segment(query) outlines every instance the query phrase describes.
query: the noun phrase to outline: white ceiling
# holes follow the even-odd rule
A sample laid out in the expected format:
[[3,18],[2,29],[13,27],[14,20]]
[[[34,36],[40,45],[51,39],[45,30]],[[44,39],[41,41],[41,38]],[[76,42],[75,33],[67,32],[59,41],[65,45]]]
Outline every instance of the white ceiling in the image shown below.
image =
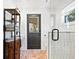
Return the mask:
[[20,3],[19,4],[19,5],[24,7],[25,6],[27,8],[40,8],[44,7],[46,2],[45,1],[47,0],[17,0],[17,2],[15,0],[15,3]]
[[20,6],[28,8],[42,8],[46,6],[46,1],[50,1],[49,4],[49,5],[51,8],[51,10],[55,9],[56,10],[64,8],[66,6],[72,2],[76,0],[14,0],[17,4],[18,2]]
[[[55,8],[54,9],[59,9],[59,8],[63,8],[72,2],[72,1],[75,1],[75,0],[10,0],[7,2],[6,0],[4,0],[4,3],[6,6],[7,4],[9,5],[9,4],[12,4],[13,1],[15,2],[16,4],[18,4],[19,6],[22,6],[22,7],[29,7],[29,8],[41,8],[41,7],[45,7],[46,6],[46,1],[50,1],[49,4],[51,6],[51,9]],[[10,1],[11,3],[9,3]],[[12,2],[11,1],[12,1]]]
[[52,10],[53,8],[57,10],[57,9],[61,9],[64,8],[72,2],[76,0],[51,0],[51,6]]

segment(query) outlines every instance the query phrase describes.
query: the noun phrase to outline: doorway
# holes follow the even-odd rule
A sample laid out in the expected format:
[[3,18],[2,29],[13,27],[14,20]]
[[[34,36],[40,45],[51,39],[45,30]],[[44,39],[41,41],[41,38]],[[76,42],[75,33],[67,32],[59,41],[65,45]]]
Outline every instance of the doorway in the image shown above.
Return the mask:
[[39,14],[28,14],[27,17],[27,49],[41,49],[41,15]]

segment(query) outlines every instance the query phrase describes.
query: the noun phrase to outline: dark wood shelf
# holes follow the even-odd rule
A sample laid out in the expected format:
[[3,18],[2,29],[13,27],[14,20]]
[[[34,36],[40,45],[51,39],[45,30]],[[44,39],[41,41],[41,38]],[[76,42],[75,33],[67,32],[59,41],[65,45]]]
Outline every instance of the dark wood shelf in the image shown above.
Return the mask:
[[12,22],[12,20],[6,20],[4,21]]
[[[15,20],[5,20],[5,21],[14,23],[14,21]],[[16,21],[15,23],[19,23],[19,21]]]
[[[4,29],[3,30],[4,31],[4,59],[20,59],[20,46],[21,46],[20,44],[22,43],[20,41],[22,40],[20,39],[20,13],[19,13],[20,11],[18,11],[18,9],[15,8],[15,9],[4,9],[4,25],[3,25]],[[10,17],[11,17],[10,19],[6,19],[7,16],[6,16],[6,12],[7,14],[10,13],[11,16]],[[6,32],[10,32],[9,36],[10,35],[11,39],[8,38],[7,36],[7,33]],[[18,35],[16,31],[18,30]],[[19,16],[19,18],[17,18]],[[13,37],[13,40],[12,40]],[[7,12],[9,12],[7,13]],[[6,39],[8,39],[6,40]],[[7,12],[6,11],[7,11]],[[11,20],[10,19],[11,19]],[[18,26],[17,26],[18,25]],[[14,33],[14,34],[13,33]],[[17,38],[18,37],[18,38]]]
[[9,29],[8,31],[8,29],[4,31],[9,32],[10,30],[10,32],[15,30],[11,30]]
[[13,15],[20,15],[19,12],[21,11],[17,11],[16,7],[15,9],[4,9]]

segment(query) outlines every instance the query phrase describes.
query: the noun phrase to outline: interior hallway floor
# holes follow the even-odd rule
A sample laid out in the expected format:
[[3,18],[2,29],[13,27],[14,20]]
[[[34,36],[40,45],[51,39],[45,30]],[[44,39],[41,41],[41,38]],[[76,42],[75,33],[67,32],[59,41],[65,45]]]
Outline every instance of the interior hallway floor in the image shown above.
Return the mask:
[[47,51],[45,50],[37,50],[39,49],[35,50],[31,49],[33,50],[28,49],[30,50],[22,50],[20,53],[20,59],[47,59]]

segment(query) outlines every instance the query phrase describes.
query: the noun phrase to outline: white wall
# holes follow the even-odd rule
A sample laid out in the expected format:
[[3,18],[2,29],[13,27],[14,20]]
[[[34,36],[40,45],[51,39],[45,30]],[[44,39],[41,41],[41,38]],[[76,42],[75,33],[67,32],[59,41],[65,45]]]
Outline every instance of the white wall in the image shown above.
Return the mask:
[[[49,14],[46,9],[32,9],[34,8],[25,10],[25,12],[22,12],[21,15],[21,27],[22,41],[22,45],[21,49],[24,50],[25,49],[26,51],[27,47],[27,14],[41,14],[41,48],[46,50],[48,46],[47,44],[48,42],[48,35],[49,25],[50,23],[49,22],[50,18],[49,20]],[[44,36],[45,35],[47,36]]]
[[[21,50],[27,50],[27,14],[41,14],[41,48],[47,50],[48,44],[47,45],[48,41],[48,37],[49,23],[49,19],[50,21],[49,16],[49,12],[47,10],[45,0],[39,0],[41,1],[37,0],[39,1],[35,0],[34,1],[30,0],[29,1],[27,0],[8,0],[10,1],[4,0],[4,8],[17,8],[15,7],[19,8],[21,16],[21,43],[22,41],[21,46]],[[47,36],[44,36],[45,35]]]
[[[68,9],[72,8],[72,6],[70,7],[66,7],[68,6],[72,3],[71,1],[71,3],[67,5],[65,2],[65,5],[67,6],[61,6],[61,8],[59,4],[59,6],[55,11],[55,12],[53,12],[53,9],[51,13],[52,15],[54,13],[55,16],[55,17],[54,21],[55,19],[54,23],[55,21],[54,28],[57,28],[61,31],[70,31],[74,32],[75,30],[75,23],[72,25],[67,25],[64,23],[63,14],[64,16],[63,11],[64,10],[65,11],[70,10]],[[65,7],[65,10],[64,9]]]
[[[22,1],[16,0],[18,1],[14,1],[16,2],[16,6],[20,9],[21,17],[21,39],[22,45],[21,50],[27,50],[27,14],[41,14],[41,49],[47,50],[48,48],[48,33],[50,25],[49,26],[50,22],[50,13],[48,7],[48,5],[46,4],[49,4],[44,1],[46,0],[32,0],[34,1],[30,0],[20,0]],[[46,35],[46,36],[45,37],[45,35]]]
[[13,0],[10,0],[6,1],[8,0],[3,0],[3,7],[6,8],[15,8],[16,6]]
[[[28,49],[27,48],[27,14],[33,14],[31,13],[36,14],[41,14],[41,43],[42,49],[47,49],[48,45],[47,42],[48,44],[48,32],[51,31],[52,27],[51,29],[51,23],[50,12],[51,10],[51,14],[54,13],[55,15],[55,20],[54,18],[55,25],[54,23],[54,28],[59,28],[60,30],[64,30],[62,29],[67,30],[68,29],[67,26],[64,26],[61,19],[62,17],[62,10],[64,9],[60,8],[55,10],[55,12],[53,12],[54,10],[53,11],[51,7],[50,9],[50,6],[53,7],[51,6],[53,2],[52,1],[50,5],[50,1],[51,0],[48,0],[49,3],[46,3],[46,0],[39,0],[41,1],[37,0],[33,0],[35,1],[29,0],[7,0],[9,1],[5,0],[4,1],[4,8],[11,8],[15,7],[13,8],[18,7],[19,8],[21,15],[21,35],[22,45],[21,49],[24,50]],[[74,25],[69,27],[72,29],[73,27],[74,29]]]

